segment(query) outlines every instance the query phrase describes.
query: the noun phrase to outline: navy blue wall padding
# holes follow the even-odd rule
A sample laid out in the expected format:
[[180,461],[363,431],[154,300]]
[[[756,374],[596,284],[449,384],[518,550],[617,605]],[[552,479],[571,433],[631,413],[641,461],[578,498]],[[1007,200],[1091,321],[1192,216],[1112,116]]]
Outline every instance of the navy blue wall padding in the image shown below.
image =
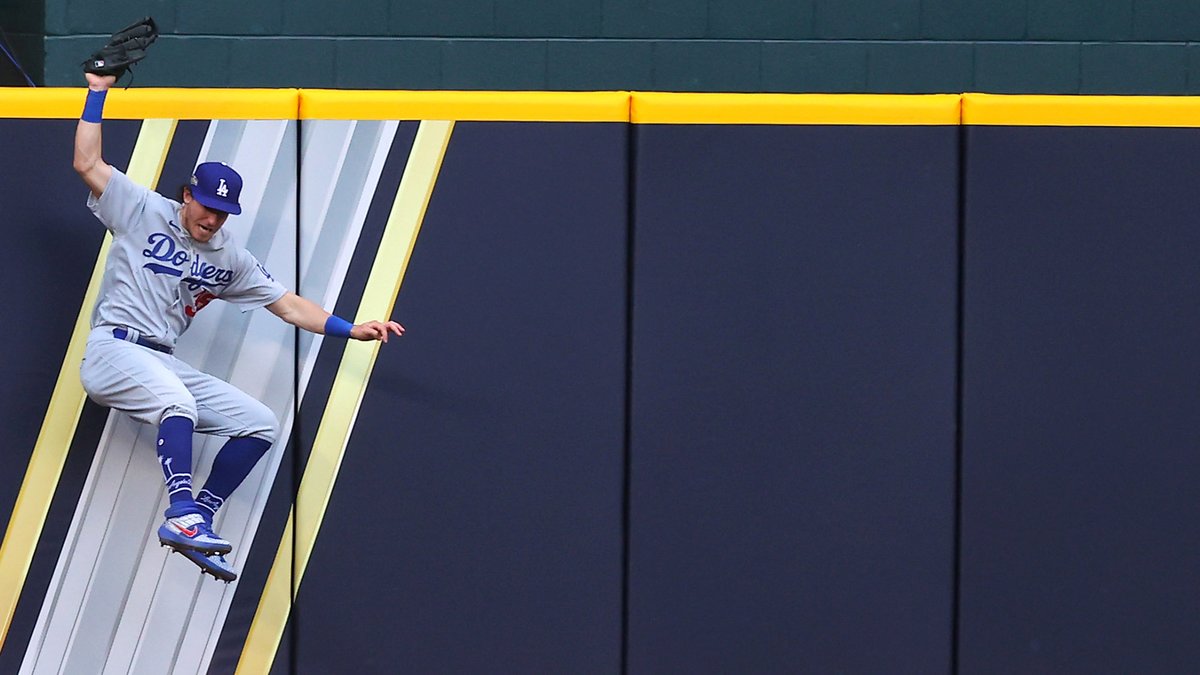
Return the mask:
[[958,128],[950,127],[639,126],[636,132],[630,610],[629,673],[948,672],[950,665],[954,528]]
[[[0,471],[0,537],[6,532],[66,351],[105,230],[86,207],[88,190],[71,166],[76,120],[1,119],[0,128],[0,198],[0,220],[6,232],[6,245],[0,248],[0,285],[4,294],[3,308],[16,328],[3,332],[5,386],[0,387],[0,424],[5,431],[4,471]],[[90,467],[95,446],[107,418],[107,411],[88,403],[83,410],[55,492],[60,498],[53,501],[0,654],[0,673],[18,670],[75,509],[77,497]],[[141,122],[111,121],[105,123],[104,158],[122,169],[126,168]]]
[[[84,485],[93,462],[97,445],[108,419],[109,410],[88,400],[82,408],[80,418],[46,517],[44,526],[32,559],[0,653],[0,673],[15,673],[19,671],[44,602],[70,527]],[[24,477],[24,466],[13,466],[16,480]]]
[[1197,225],[1196,178],[1200,173],[1200,129],[1024,128],[970,127],[968,132],[965,293],[963,513],[960,664],[963,672],[1192,672],[1199,661],[1200,503],[1196,498],[1200,466],[1200,358],[1196,343],[1200,332],[1200,229]]
[[627,124],[458,123],[455,129],[393,317],[405,324],[410,334],[382,348],[296,605],[297,673],[355,672],[360,673],[538,672],[613,673],[620,667],[621,527],[625,366]]
[[[0,248],[0,288],[4,289],[3,313],[10,318],[10,329],[3,331],[5,385],[0,388],[0,426],[4,431],[6,470],[0,472],[0,534],[6,527],[45,415],[105,232],[104,227],[86,208],[88,190],[71,166],[76,120],[0,119],[0,206],[0,220],[5,232],[5,245]],[[141,122],[117,120],[105,123],[104,143],[105,159],[123,169],[127,165]]]
[[[479,123],[457,123],[394,314],[410,333],[382,348],[272,673],[754,673],[833,672],[996,673],[1191,672],[1200,661],[1200,504],[1195,497],[1200,469],[1200,237],[1194,195],[1200,168],[1200,129]],[[6,315],[0,413],[8,444],[0,480],[0,527],[10,518],[104,233],[70,164],[75,120],[0,120],[0,182],[0,270]],[[209,672],[230,673],[238,661],[305,460],[344,346],[326,341]],[[0,658],[0,673],[19,668],[108,412],[86,405]],[[349,272],[338,313],[354,315],[418,123],[403,123]],[[168,195],[195,162],[208,122],[178,125],[164,175]],[[141,124],[118,120],[105,123],[105,159],[125,168]]]

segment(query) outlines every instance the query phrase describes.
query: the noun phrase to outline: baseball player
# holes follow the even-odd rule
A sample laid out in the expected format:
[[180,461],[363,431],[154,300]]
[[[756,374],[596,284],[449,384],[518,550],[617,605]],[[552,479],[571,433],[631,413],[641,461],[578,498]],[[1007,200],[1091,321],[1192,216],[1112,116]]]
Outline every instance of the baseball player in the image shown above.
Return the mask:
[[[74,168],[90,190],[87,206],[114,236],[81,369],[82,384],[92,400],[158,427],[157,451],[167,488],[168,505],[157,534],[161,543],[183,554],[205,572],[228,582],[237,577],[225,557],[233,545],[212,531],[213,516],[277,439],[278,423],[270,409],[225,381],[199,371],[173,356],[176,341],[203,308],[217,298],[252,308],[263,306],[289,324],[315,333],[367,341],[403,335],[404,327],[393,321],[368,321],[355,326],[288,290],[273,279],[251,253],[237,245],[222,228],[229,216],[241,213],[242,176],[224,163],[206,162],[197,166],[178,203],[135,183],[101,158],[101,123],[104,98],[117,77],[86,72],[89,91],[75,137]],[[192,492],[192,438],[195,431],[229,438],[215,458],[210,477],[197,493]]]

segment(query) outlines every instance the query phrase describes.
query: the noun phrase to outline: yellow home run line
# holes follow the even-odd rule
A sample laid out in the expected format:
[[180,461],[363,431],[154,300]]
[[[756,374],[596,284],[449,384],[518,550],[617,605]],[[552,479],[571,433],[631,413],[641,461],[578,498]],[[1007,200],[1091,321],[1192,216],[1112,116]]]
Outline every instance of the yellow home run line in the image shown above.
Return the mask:
[[[0,551],[0,648],[3,645],[41,533],[86,397],[79,378],[80,366],[90,328],[90,314],[97,296],[112,236],[106,233],[97,258],[49,404]],[[137,183],[150,186],[157,185],[176,126],[176,119],[157,119],[143,122],[126,174]]]
[[[240,675],[268,673],[272,666],[291,608],[310,558],[378,352],[379,343],[350,341],[346,347],[300,484],[293,513],[289,518],[236,671]],[[449,121],[421,121],[355,319],[355,323],[390,317],[446,151],[454,123]]]

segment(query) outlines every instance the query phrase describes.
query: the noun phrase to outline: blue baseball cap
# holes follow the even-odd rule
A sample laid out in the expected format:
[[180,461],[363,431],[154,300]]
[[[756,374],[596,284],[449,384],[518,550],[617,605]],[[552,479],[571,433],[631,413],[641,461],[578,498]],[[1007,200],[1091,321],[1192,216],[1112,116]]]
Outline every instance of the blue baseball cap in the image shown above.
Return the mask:
[[191,195],[199,202],[207,208],[235,215],[241,214],[241,207],[238,200],[243,186],[243,179],[233,168],[222,162],[206,162],[198,165],[190,181]]

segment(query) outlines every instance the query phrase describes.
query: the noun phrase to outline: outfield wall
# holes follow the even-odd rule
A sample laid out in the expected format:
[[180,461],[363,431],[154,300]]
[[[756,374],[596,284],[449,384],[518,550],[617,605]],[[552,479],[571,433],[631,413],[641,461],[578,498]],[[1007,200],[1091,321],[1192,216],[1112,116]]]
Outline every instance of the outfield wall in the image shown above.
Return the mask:
[[[163,500],[147,429],[83,400],[77,377],[82,315],[103,239],[69,163],[80,90],[0,91],[0,207],[11,232],[3,264],[12,309],[29,327],[5,333],[5,368],[18,382],[3,395],[11,470],[0,475],[0,509],[8,528],[0,555],[1,671],[40,673],[94,663],[129,672],[866,672],[1183,670],[1197,659],[1197,507],[1188,490],[1198,471],[1194,356],[1200,239],[1190,221],[1190,182],[1200,159],[1200,100],[963,96],[818,96],[117,89],[109,95],[105,159],[170,196],[199,160],[228,160],[246,175],[248,212],[226,226],[286,284],[347,318],[396,318],[410,334],[381,348],[296,334],[270,315],[216,303],[180,342],[183,356],[269,401],[288,433],[224,510],[217,529],[235,541],[239,582],[224,587],[157,547],[152,535]],[[213,448],[198,442],[200,475]]]

